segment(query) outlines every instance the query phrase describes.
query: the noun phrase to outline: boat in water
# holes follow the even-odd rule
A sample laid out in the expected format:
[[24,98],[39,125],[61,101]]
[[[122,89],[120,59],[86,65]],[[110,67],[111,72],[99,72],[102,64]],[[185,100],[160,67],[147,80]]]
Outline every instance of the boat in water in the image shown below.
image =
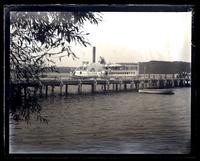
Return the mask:
[[83,64],[83,65],[78,67],[71,73],[71,77],[76,78],[101,78],[105,76],[105,74],[104,65],[102,64],[96,63],[92,63],[90,64]]
[[71,73],[71,77],[76,78],[123,78],[132,77],[130,78],[136,77],[139,75],[138,64],[134,63],[130,64],[130,62],[128,65],[121,63],[113,63],[107,64],[93,63],[84,64],[83,65],[78,67]]
[[139,74],[139,63],[106,63],[105,59],[102,57],[100,57],[100,61],[96,62],[95,57],[96,59],[96,47],[93,47],[93,59],[92,63],[89,63],[89,61],[83,61],[83,64],[70,73],[70,77],[73,78],[79,78],[83,79],[94,78],[107,79],[126,78],[130,77],[131,78],[137,77]]
[[171,89],[139,89],[138,92],[141,93],[154,94],[168,94],[169,95],[174,94],[174,91]]

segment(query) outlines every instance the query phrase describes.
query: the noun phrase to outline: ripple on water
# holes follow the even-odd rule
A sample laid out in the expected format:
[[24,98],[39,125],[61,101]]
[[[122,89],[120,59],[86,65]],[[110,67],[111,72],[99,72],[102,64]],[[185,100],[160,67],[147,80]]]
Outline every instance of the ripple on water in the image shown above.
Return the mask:
[[175,95],[151,95],[132,92],[125,92],[89,95],[83,95],[79,96],[75,95],[70,95],[67,97],[51,97],[40,101],[43,108],[41,114],[45,115],[49,120],[48,124],[33,120],[28,125],[24,122],[20,122],[11,126],[10,127],[10,151],[13,153],[22,152],[35,153],[39,152],[44,153],[118,153],[147,154],[151,153],[156,154],[182,154],[190,152],[190,88],[185,88],[181,89],[175,89]]

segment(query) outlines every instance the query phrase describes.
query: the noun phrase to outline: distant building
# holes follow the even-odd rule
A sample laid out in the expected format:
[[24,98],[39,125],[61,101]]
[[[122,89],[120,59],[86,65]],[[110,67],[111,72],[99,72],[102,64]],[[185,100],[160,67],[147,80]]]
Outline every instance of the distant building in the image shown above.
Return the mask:
[[191,72],[191,64],[187,62],[176,62],[160,61],[151,61],[147,62],[140,62],[139,65],[139,73],[142,74],[172,74],[189,73]]

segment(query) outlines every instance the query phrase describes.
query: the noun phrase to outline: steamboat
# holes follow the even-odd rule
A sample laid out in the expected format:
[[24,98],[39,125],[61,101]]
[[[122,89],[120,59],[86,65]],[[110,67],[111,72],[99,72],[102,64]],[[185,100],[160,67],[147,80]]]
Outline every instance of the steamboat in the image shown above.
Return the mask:
[[132,77],[130,78],[137,77],[139,74],[139,64],[137,63],[105,63],[105,61],[101,62],[95,62],[95,55],[96,57],[95,51],[95,47],[93,47],[93,63],[83,62],[82,66],[77,67],[72,73],[71,71],[71,77],[76,78],[116,78],[122,78],[126,77],[127,78]]

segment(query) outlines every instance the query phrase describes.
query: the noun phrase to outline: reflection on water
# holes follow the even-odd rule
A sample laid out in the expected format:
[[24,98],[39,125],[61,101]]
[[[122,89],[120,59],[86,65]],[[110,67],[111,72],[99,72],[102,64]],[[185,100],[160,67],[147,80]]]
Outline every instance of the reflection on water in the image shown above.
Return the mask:
[[135,92],[126,92],[102,94],[90,95],[71,95],[66,98],[64,97],[50,97],[41,101],[41,104],[43,108],[42,113],[49,120],[48,124],[37,121],[33,119],[28,125],[26,122],[10,123],[10,152],[13,153],[120,153],[143,154],[153,153],[160,154],[181,154],[190,152],[190,88],[183,88],[181,89],[175,89],[175,95],[165,95],[143,94]]

